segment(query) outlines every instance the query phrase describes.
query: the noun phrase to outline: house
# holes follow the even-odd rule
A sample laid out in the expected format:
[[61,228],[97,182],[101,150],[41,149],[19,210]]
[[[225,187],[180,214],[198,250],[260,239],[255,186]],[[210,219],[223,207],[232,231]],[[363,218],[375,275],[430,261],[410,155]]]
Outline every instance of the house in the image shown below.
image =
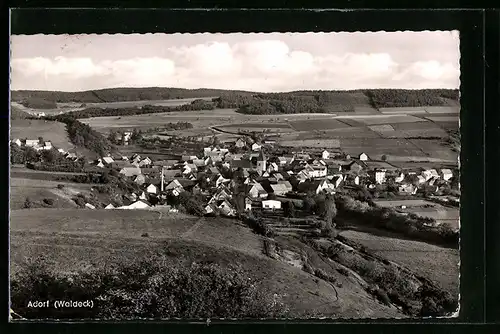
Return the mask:
[[108,165],[113,163],[114,161],[115,160],[111,157],[103,157],[102,159],[103,163],[107,164]]
[[10,142],[13,143],[19,146],[20,148],[22,145],[22,143],[20,139],[16,139]]
[[230,203],[226,200],[219,201],[217,208],[220,210],[221,214],[228,216],[234,216],[235,214],[235,210]]
[[417,179],[418,184],[422,184],[426,182],[427,181],[425,177],[421,175],[419,175],[418,174]]
[[447,181],[451,179],[453,176],[453,174],[451,170],[449,169],[441,169],[441,174],[443,178],[443,180]]
[[255,183],[250,185],[249,184],[249,189],[247,193],[250,197],[255,198],[266,198],[268,194],[260,183]]
[[139,167],[146,166],[147,166],[151,165],[152,161],[150,158],[147,157],[139,161]]
[[242,148],[246,146],[246,142],[241,138],[240,138],[235,142],[235,146],[239,148]]
[[211,214],[215,212],[214,207],[213,208],[212,204],[207,204],[204,209],[205,214]]
[[165,188],[165,190],[175,190],[182,191],[183,189],[183,187],[180,182],[176,179],[175,179],[169,183]]
[[57,151],[60,153],[64,154],[65,152],[65,150],[61,148],[60,147]]
[[300,152],[301,153],[296,153],[294,157],[294,160],[305,161],[307,161],[311,159],[310,155],[309,154]]
[[271,162],[267,168],[268,173],[277,172],[279,168],[277,164],[273,162],[272,163]]
[[146,189],[147,192],[152,194],[156,194],[158,191],[158,187],[153,184],[150,184]]
[[231,169],[236,170],[240,168],[241,168],[244,170],[248,170],[252,168],[252,164],[250,160],[246,159],[241,159],[239,160],[231,160],[230,165]]
[[403,182],[404,178],[405,180],[405,175],[404,173],[400,173],[400,175],[396,177],[395,177],[394,181],[397,183],[399,183]]
[[400,184],[402,185],[398,186],[398,191],[400,195],[411,195],[415,193],[417,189],[411,184]]
[[361,161],[365,161],[369,160],[369,156],[368,158],[367,154],[363,153],[362,152],[359,156],[359,160]]
[[334,189],[334,185],[328,181],[326,180],[315,180],[311,181],[307,181],[300,183],[299,182],[298,189],[299,191],[305,193],[314,192],[312,193],[318,194],[324,191],[325,190],[329,189],[333,190]]
[[26,139],[26,141],[25,145],[28,147],[37,147],[39,145],[39,141],[38,139],[34,140],[32,140]]
[[43,149],[46,150],[51,150],[53,147],[51,142],[49,141],[45,142],[44,141],[44,145]]
[[147,200],[147,197],[145,192],[143,191],[139,197],[140,200]]
[[427,169],[429,170],[424,170],[421,175],[425,178],[425,181],[427,181],[433,178],[439,179],[439,175],[438,172],[434,169]]
[[142,174],[135,176],[135,179],[134,177],[133,182],[139,185],[143,185],[146,181],[146,177]]
[[279,165],[282,166],[286,165],[290,163],[291,163],[291,162],[293,158],[281,156],[277,158],[278,160]]
[[290,192],[293,191],[293,188],[290,182],[288,181],[278,181],[278,184],[281,185],[286,188],[286,192]]
[[330,155],[330,153],[326,150],[325,150],[321,153],[322,159],[328,159]]
[[223,184],[232,181],[229,179],[224,178],[222,175],[218,175],[220,176],[216,179],[215,184],[215,186],[218,187]]
[[139,200],[127,206],[123,206],[117,208],[119,209],[145,209],[150,208],[150,205],[145,202],[146,201]]
[[288,192],[288,188],[283,184],[271,184],[270,187],[271,188],[273,193],[276,195],[280,196],[284,195]]
[[360,183],[360,179],[358,175],[346,175],[344,180],[345,182],[350,184],[359,185]]
[[360,173],[363,169],[363,168],[362,164],[356,161],[352,161],[351,163],[347,165],[346,169],[349,171],[356,173]]
[[252,151],[257,151],[261,150],[261,148],[262,146],[256,143],[253,143],[251,147]]
[[121,169],[119,173],[122,174],[123,174],[128,177],[137,176],[137,175],[141,175],[141,169],[137,166],[132,166],[128,167],[125,167]]
[[325,177],[327,174],[327,167],[318,162],[313,164],[308,164],[306,165],[304,170],[305,170],[309,178],[314,178]]
[[377,184],[381,184],[385,183],[386,179],[386,171],[384,170],[375,170],[374,175],[375,181]]
[[[334,175],[331,181],[335,189],[339,187],[344,180],[342,175]],[[359,184],[359,176],[356,176],[354,179],[358,178],[357,179],[358,183],[356,184]],[[356,180],[353,181],[356,182]]]
[[95,206],[89,203],[86,203],[85,206],[86,208],[91,209],[96,209]]
[[265,209],[269,209],[273,210],[277,209],[281,209],[281,202],[276,200],[266,200],[262,201],[262,208]]
[[252,205],[253,201],[248,197],[245,197],[245,211],[251,211],[252,209]]
[[116,207],[114,205],[110,203],[111,204],[109,204],[104,208],[107,209],[113,209]]
[[197,167],[201,167],[206,166],[208,159],[193,159],[193,164]]
[[181,158],[181,160],[186,162],[188,161],[192,161],[198,158],[196,157],[198,156],[190,155],[182,155]]
[[98,159],[97,162],[96,166],[102,168],[106,167],[105,166],[101,159]]

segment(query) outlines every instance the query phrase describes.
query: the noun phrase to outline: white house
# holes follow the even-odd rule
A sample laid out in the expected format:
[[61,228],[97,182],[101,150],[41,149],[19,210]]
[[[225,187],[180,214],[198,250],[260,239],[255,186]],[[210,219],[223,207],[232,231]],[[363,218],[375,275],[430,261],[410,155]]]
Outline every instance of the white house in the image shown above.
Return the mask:
[[57,151],[60,153],[65,153],[65,150],[61,148],[60,147]]
[[451,179],[453,176],[453,174],[451,170],[449,169],[441,169],[441,174],[443,178],[443,180],[447,181]]
[[246,146],[246,142],[241,138],[240,138],[236,141],[235,145],[236,147],[241,148],[245,147]]
[[95,209],[95,206],[89,203],[86,203],[85,206],[86,208],[91,209]]
[[384,170],[376,170],[375,173],[375,182],[379,184],[381,184],[385,183],[386,177],[386,171]]
[[139,197],[140,200],[147,200],[146,193],[143,191]]
[[146,189],[147,192],[150,193],[155,194],[157,193],[158,189],[154,184],[150,184]]
[[252,148],[251,146],[252,151],[257,151],[261,150],[261,145],[260,145],[256,143],[252,144]]
[[362,152],[359,156],[359,160],[361,161],[365,161],[369,160],[369,156],[368,158],[367,154],[363,153]]
[[262,208],[265,209],[273,209],[271,210],[277,209],[281,209],[281,202],[276,200],[266,200],[262,201]]
[[404,182],[402,181],[406,178],[405,177],[404,173],[402,173],[398,176],[394,178],[396,179],[394,180],[397,184],[398,183]]
[[11,142],[19,146],[22,146],[22,143],[20,139],[16,139]]
[[325,149],[322,153],[322,159],[328,159],[330,155],[330,153],[326,150]]
[[113,204],[109,203],[111,204],[109,204],[104,208],[107,209],[114,209],[115,208]]
[[429,170],[424,170],[422,173],[422,175],[425,179],[427,181],[431,179],[432,178],[439,178],[439,175],[435,169],[427,169]]
[[32,140],[26,139],[26,146],[29,147],[35,147],[39,145],[39,141],[38,139],[34,140]]
[[273,162],[274,163],[270,163],[267,168],[268,173],[276,172],[280,169],[279,168],[277,164]]
[[97,167],[104,168],[105,166],[101,160],[102,159],[98,159],[98,161],[96,165]]
[[251,211],[252,209],[252,200],[250,198],[246,197],[245,200],[245,211]]
[[108,165],[113,163],[114,161],[112,157],[103,157],[102,160],[105,164],[109,164]]
[[268,194],[267,193],[260,183],[256,183],[252,185],[247,194],[253,198],[263,198],[267,197]]
[[210,214],[214,212],[214,210],[211,204],[207,204],[209,205],[206,205],[204,209],[205,213],[206,214]]
[[143,209],[150,208],[150,206],[144,202],[140,200],[137,201],[127,206],[123,206],[118,208],[119,209]]
[[175,179],[169,183],[165,188],[165,190],[175,190],[175,189],[180,191],[184,188],[183,187],[178,180]]
[[421,175],[419,175],[417,176],[418,184],[422,184],[426,182],[427,181],[425,177]]

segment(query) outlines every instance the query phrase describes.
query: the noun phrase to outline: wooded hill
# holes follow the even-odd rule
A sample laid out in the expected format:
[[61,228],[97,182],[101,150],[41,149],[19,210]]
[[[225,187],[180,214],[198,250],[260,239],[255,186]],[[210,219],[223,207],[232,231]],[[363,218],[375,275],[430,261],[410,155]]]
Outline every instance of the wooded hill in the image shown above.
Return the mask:
[[[23,103],[31,99],[45,99],[49,101],[64,102],[110,102],[144,100],[156,100],[190,98],[217,97],[213,99],[213,108],[236,108],[240,113],[249,114],[281,114],[304,113],[330,113],[353,112],[360,108],[412,107],[435,106],[458,106],[459,90],[441,89],[410,90],[390,89],[358,90],[348,91],[300,91],[281,93],[256,93],[237,91],[202,89],[193,90],[172,88],[118,88],[93,91],[69,93],[65,92],[22,91],[12,92],[12,98]],[[129,108],[107,109],[102,111],[102,115],[122,115],[178,111],[200,110],[201,103],[193,103],[177,107],[149,107],[147,111],[140,108]],[[101,113],[97,107],[90,110],[79,111],[76,117],[80,118],[97,116]]]

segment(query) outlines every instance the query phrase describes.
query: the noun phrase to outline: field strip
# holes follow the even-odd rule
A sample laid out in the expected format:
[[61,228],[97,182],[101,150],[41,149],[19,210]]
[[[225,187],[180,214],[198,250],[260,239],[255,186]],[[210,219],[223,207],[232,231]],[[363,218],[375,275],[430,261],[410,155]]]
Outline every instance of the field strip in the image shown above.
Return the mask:
[[197,222],[185,232],[181,234],[180,238],[182,238],[184,239],[192,235],[197,229],[203,225],[204,221],[205,220],[201,219]]

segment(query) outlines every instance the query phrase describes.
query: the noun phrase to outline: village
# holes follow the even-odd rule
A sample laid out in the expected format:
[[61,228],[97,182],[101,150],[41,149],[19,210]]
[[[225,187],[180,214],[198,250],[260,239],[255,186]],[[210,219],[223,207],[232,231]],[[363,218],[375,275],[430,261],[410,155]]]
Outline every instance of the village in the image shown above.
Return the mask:
[[[424,198],[441,204],[459,206],[458,191],[451,191],[450,183],[455,179],[451,168],[412,168],[400,169],[384,161],[371,160],[365,152],[354,158],[341,152],[330,152],[326,150],[301,151],[284,154],[269,141],[257,143],[243,136],[235,141],[206,147],[198,155],[180,154],[177,159],[157,160],[137,154],[126,156],[114,154],[86,162],[98,171],[119,173],[138,186],[139,191],[123,194],[123,205],[102,202],[101,207],[105,209],[165,209],[169,212],[177,212],[178,197],[185,192],[200,200],[204,215],[221,215],[234,218],[238,213],[256,210],[282,212],[284,203],[293,198],[322,194],[330,194],[351,189],[364,189],[380,200],[394,200],[402,204],[394,208],[404,212],[411,200]],[[86,159],[52,146],[51,142],[38,139],[13,139],[13,143],[20,147],[30,147],[37,151],[56,150],[71,162]],[[127,144],[132,132],[124,132],[122,141]],[[87,209],[96,209],[96,204],[84,203]]]

